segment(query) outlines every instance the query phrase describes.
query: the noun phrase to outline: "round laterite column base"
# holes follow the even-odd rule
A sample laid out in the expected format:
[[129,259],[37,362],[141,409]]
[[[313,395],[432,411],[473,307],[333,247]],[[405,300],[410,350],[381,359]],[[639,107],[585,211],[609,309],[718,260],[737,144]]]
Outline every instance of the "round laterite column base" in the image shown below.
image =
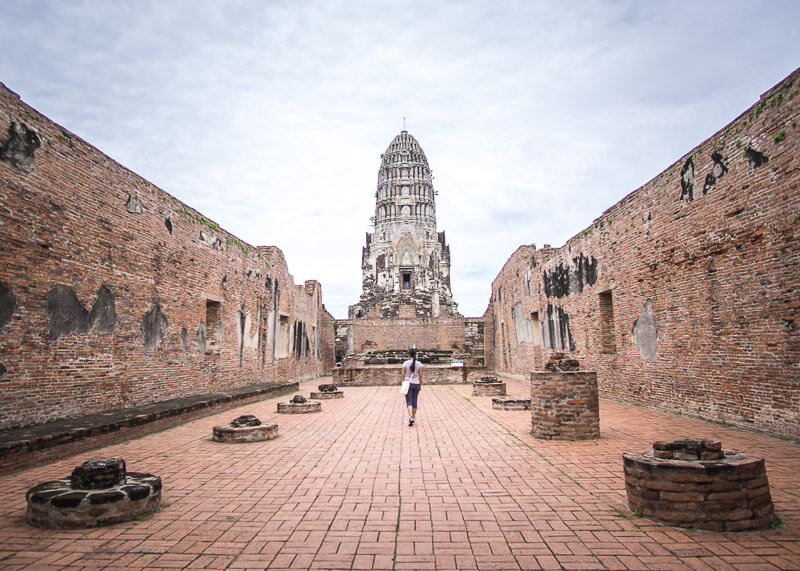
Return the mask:
[[301,414],[319,412],[321,411],[321,403],[314,401],[308,401],[303,403],[295,403],[289,402],[277,404],[277,412],[287,414]]
[[331,392],[310,392],[310,398],[315,400],[336,399],[343,398],[343,391],[335,391]]
[[218,442],[233,443],[240,443],[264,441],[274,439],[278,437],[278,424],[263,424],[256,426],[234,426],[227,424],[213,427],[213,440]]
[[30,525],[40,528],[57,529],[88,528],[124,522],[157,511],[161,500],[161,479],[151,474],[128,472],[123,479],[111,487],[100,489],[85,489],[73,488],[71,478],[46,482],[29,489],[26,495],[27,501],[27,520]]
[[773,507],[763,459],[749,458],[734,452],[726,452],[723,459],[706,461],[678,460],[656,458],[651,450],[644,453],[623,453],[623,459],[627,496],[630,509],[641,516],[673,526],[718,531],[736,531],[768,528],[774,520]]

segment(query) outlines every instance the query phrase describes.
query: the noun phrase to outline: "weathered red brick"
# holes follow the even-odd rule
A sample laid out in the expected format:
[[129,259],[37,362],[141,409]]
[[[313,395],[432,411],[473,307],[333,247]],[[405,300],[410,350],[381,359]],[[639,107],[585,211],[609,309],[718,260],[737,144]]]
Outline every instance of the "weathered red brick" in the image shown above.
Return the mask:
[[[719,421],[799,440],[800,426],[796,421],[794,395],[800,383],[800,369],[786,364],[800,362],[795,292],[800,291],[800,240],[796,240],[800,203],[799,136],[787,127],[783,141],[774,141],[775,129],[800,122],[800,100],[796,90],[800,69],[764,94],[755,106],[687,153],[643,186],[600,213],[594,223],[558,248],[524,245],[511,255],[493,282],[491,299],[485,318],[487,365],[497,371],[517,375],[541,370],[556,351],[580,361],[582,370],[597,371],[600,396]],[[750,147],[768,157],[768,163],[753,167],[745,152]],[[685,187],[687,178],[694,180],[691,200]]]
[[[281,251],[275,246],[253,248],[187,205],[128,170],[72,134],[31,109],[0,84],[0,139],[15,120],[36,132],[41,143],[29,172],[0,159],[0,181],[5,208],[0,208],[0,225],[3,247],[0,281],[9,287],[17,303],[0,337],[0,353],[5,370],[0,415],[1,426],[33,423],[266,382],[296,380],[318,375],[333,368],[333,319],[322,303],[322,287],[313,280],[296,286]],[[65,298],[73,296],[74,319],[61,318],[61,323],[78,323],[78,328],[60,327],[57,313],[48,314],[48,293],[54,291]],[[112,297],[114,311],[102,311],[102,319],[90,320],[93,303]],[[143,321],[149,314],[153,324],[146,348]],[[199,330],[205,330],[205,348],[199,337]],[[64,298],[55,304],[65,308]]]

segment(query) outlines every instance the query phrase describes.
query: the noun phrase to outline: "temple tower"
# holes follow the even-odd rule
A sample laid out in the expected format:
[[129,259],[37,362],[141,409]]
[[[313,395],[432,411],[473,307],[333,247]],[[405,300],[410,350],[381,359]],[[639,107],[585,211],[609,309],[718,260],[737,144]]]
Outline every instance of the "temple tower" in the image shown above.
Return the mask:
[[460,317],[450,289],[450,252],[445,240],[445,233],[436,231],[435,193],[432,182],[432,176],[425,153],[412,135],[404,130],[394,138],[381,158],[378,178],[373,232],[366,235],[366,244],[362,252],[362,293],[359,303],[349,307],[349,317],[408,318],[449,316]]

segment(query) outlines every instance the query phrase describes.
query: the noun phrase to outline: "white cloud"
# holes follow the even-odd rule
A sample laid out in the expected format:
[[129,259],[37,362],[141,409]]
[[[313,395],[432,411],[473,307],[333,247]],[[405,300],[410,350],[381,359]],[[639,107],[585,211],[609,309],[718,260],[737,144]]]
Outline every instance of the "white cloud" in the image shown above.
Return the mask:
[[135,1],[30,2],[6,0],[0,27],[7,55],[0,62],[0,79],[33,106],[123,164],[202,212],[251,244],[275,244],[283,250],[296,281],[319,279],[327,307],[339,318],[360,294],[360,253],[373,209],[379,157],[408,117],[408,129],[421,142],[436,176],[438,222],[451,244],[453,291],[463,313],[476,316],[486,308],[492,278],[519,244],[560,245],[622,197],[637,188],[740,113],[797,65],[796,30],[800,7],[796,2],[525,2],[477,0],[469,2],[377,2]]

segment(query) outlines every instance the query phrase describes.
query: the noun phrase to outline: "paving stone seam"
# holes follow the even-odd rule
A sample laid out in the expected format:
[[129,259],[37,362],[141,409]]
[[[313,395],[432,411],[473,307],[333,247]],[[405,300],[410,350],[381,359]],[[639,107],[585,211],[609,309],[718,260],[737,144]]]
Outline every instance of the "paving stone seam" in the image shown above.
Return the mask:
[[[458,399],[459,397],[465,400],[471,405],[474,412],[483,416],[494,422],[504,430],[508,436],[511,436],[513,440],[526,444],[519,439],[513,433],[500,423],[480,409],[469,396],[459,393],[454,386],[448,386],[449,391],[451,398]],[[530,524],[533,525],[533,522],[525,509],[516,499],[515,495],[509,491],[509,495],[518,509],[523,513]],[[506,540],[506,545],[509,551],[513,556],[519,567],[525,569],[525,563],[520,561],[514,550],[508,541],[505,532],[503,535]],[[549,545],[545,544],[550,556],[557,557]],[[530,447],[526,445],[525,448],[530,449],[537,452]],[[547,461],[544,456],[539,455],[543,460]],[[553,465],[548,461],[549,464]]]
[[[653,542],[662,547],[683,564],[688,566],[688,563],[678,554],[667,549],[662,541],[655,536],[664,531],[663,525],[643,519],[642,523],[637,522],[635,518],[629,517],[610,504],[608,505],[626,519],[645,536],[650,538]],[[514,433],[512,429],[508,427],[498,420],[492,418],[493,410],[484,410],[476,406],[483,414],[496,422],[512,435],[516,440],[521,440],[519,436]],[[686,541],[696,544],[695,539],[683,533],[686,531],[694,531],[667,527],[665,529],[670,530],[684,537]],[[685,437],[685,433],[674,430],[671,428],[661,427],[662,431],[669,434],[673,434],[681,437]],[[592,495],[596,497],[601,503],[607,503],[607,501],[590,490],[586,490]],[[692,418],[696,422],[709,424],[708,420]],[[530,447],[550,463],[553,463],[536,449]],[[453,387],[450,389],[468,400],[467,396],[460,393]],[[569,478],[582,488],[587,489],[571,477]],[[604,432],[615,431],[614,428],[604,428]],[[733,427],[722,427],[728,428],[736,432],[742,432]],[[618,432],[625,434],[630,438],[632,435],[623,431]],[[768,564],[762,557],[761,562]],[[655,528],[654,532],[648,531]],[[716,423],[710,423],[716,427]],[[609,401],[613,403],[616,401]]]
[[[555,463],[543,453],[535,448],[532,444],[523,440],[508,427],[492,415],[489,410],[484,410],[479,407],[469,398],[465,395],[457,391],[455,387],[447,386],[455,395],[459,396],[471,404],[475,410],[500,427],[512,438],[517,441],[523,446],[533,452],[549,465],[562,474],[582,490],[599,500],[600,502],[605,503],[604,499],[598,496],[588,489],[580,482]],[[612,509],[630,521],[636,528],[640,527],[632,519],[613,506],[608,506]],[[669,552],[682,564],[688,566],[684,560],[674,552]],[[551,550],[551,553],[558,561],[560,557]],[[525,509],[517,502],[519,509],[525,513]],[[550,545],[546,544],[549,550]],[[598,559],[598,564],[602,564]]]

